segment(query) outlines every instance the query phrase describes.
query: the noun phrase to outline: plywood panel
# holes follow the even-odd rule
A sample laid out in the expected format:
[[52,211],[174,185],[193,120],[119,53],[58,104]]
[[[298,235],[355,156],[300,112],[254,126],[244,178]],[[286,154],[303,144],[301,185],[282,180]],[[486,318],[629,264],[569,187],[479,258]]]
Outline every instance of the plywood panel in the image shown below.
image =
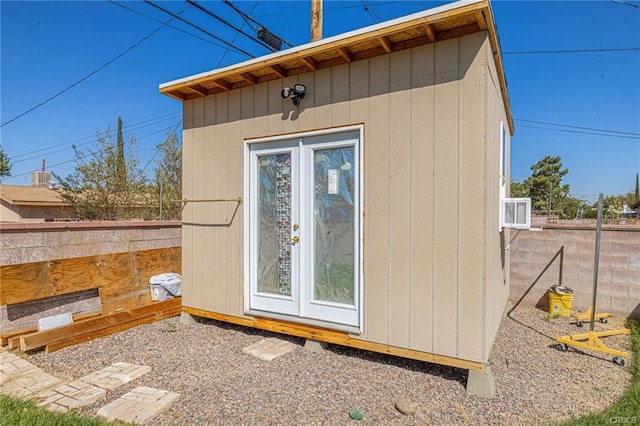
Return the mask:
[[[487,184],[487,219],[487,258],[488,262],[487,281],[487,293],[485,339],[487,343],[485,357],[488,358],[491,345],[497,332],[508,297],[509,287],[509,251],[505,252],[503,248],[513,235],[507,230],[502,234],[497,232],[499,216],[499,185],[495,179],[488,179]],[[488,108],[487,135],[488,168],[497,174],[500,166],[500,121],[504,122],[508,126],[505,109],[500,89],[496,86],[497,80],[496,68],[492,56],[488,53],[487,59],[489,76],[487,80],[487,98]],[[510,147],[508,142],[506,159],[510,159]],[[509,177],[509,167],[507,167],[507,177]],[[509,132],[507,138],[511,137]]]
[[[226,264],[219,267],[225,267],[226,275],[226,299],[225,310],[220,312],[228,312],[234,315],[241,315],[243,311],[243,298],[244,284],[242,271],[244,263],[243,258],[243,229],[242,214],[244,206],[228,202],[226,216],[227,223],[233,219],[229,227],[219,229],[226,234]],[[226,137],[228,147],[226,155],[227,169],[226,198],[237,198],[243,195],[243,176],[244,166],[243,162],[244,144],[244,138],[256,134],[253,123],[250,118],[256,108],[265,108],[259,104],[266,104],[266,100],[255,97],[242,96],[242,120],[230,123]],[[236,207],[238,207],[237,214],[233,217]],[[247,92],[253,88],[246,88]]]
[[283,106],[284,104],[280,94],[282,89],[284,86],[282,80],[274,80],[267,83],[268,87],[268,92],[267,96],[268,102],[268,113],[269,115],[267,135],[274,135],[283,133]]
[[307,129],[312,129],[316,128],[314,109],[313,107],[315,103],[316,90],[314,86],[314,73],[305,73],[298,76],[298,83],[305,85],[307,89],[306,94],[299,107],[297,120],[298,128],[302,130]]
[[[183,159],[182,194],[183,198],[193,198],[193,184],[195,175],[193,168],[193,161],[196,156],[196,152],[194,148],[193,139],[194,130],[192,129],[193,123],[193,101],[187,101],[183,103],[183,132],[182,151]],[[193,297],[195,290],[193,276],[193,264],[194,260],[193,251],[193,227],[182,226],[182,233],[181,237],[183,246],[183,299],[185,304],[192,305]],[[182,204],[182,218],[183,222],[188,222],[192,221],[193,210],[192,205],[186,204]]]
[[149,277],[166,272],[181,272],[181,248],[165,248],[158,249],[93,256],[2,266],[0,272],[2,283],[0,290],[0,304],[4,305],[20,303],[98,288],[104,312],[129,307],[137,302],[150,303]]
[[[477,39],[465,38],[460,41],[460,52],[461,62],[468,64],[460,72],[460,134],[461,148],[459,152],[459,176],[458,225],[459,231],[458,242],[459,246],[458,325],[457,335],[459,335],[458,356],[467,359],[484,362],[485,344],[483,332],[485,327],[484,308],[486,285],[486,221],[484,205],[486,201],[486,188],[483,177],[487,175],[486,134],[486,75],[485,68],[477,65],[476,57],[482,53],[478,51],[482,46]],[[466,214],[474,210],[476,214]]]
[[433,294],[434,252],[433,247],[435,210],[433,201],[434,197],[434,119],[435,113],[434,86],[434,45],[427,45],[413,50],[412,65],[411,124],[412,128],[410,169],[411,173],[410,238],[411,280],[411,298],[409,306],[411,328],[409,346],[413,349],[429,352],[433,352]]
[[[194,290],[193,299],[196,305],[206,308],[205,299],[205,289],[203,285],[205,274],[204,275],[205,262],[203,262],[202,256],[206,249],[204,236],[198,224],[202,224],[206,219],[204,213],[204,203],[193,203],[191,206],[193,212],[192,215],[193,230],[192,241],[194,261],[192,265],[192,277],[194,284]],[[205,141],[204,116],[204,99],[194,99],[194,126],[192,144],[196,154],[192,160],[193,165],[192,170],[197,179],[193,182],[192,199],[198,200],[205,199],[205,187],[201,178],[205,165]]]
[[[268,96],[269,94],[268,89],[269,87],[267,83],[263,83],[255,86],[253,93],[253,113],[256,118],[253,119],[254,133],[247,136],[255,137],[268,134],[268,103],[269,101]],[[249,117],[242,117],[245,118]]]
[[349,120],[349,106],[348,101],[350,96],[349,89],[349,73],[350,71],[349,64],[344,64],[332,68],[331,71],[331,120],[332,126],[338,126],[347,124],[351,124]]
[[331,81],[332,72],[330,68],[320,70],[314,73],[315,105],[314,111],[316,126],[321,128],[330,125],[331,121],[331,109],[332,111],[331,102]]
[[[280,98],[281,104],[280,106],[282,126],[282,132],[287,133],[291,133],[298,130],[298,119],[300,111],[305,108],[302,104],[298,106],[294,105],[290,97],[286,99]],[[297,76],[281,79],[282,87],[291,87],[298,82]],[[281,95],[279,91],[277,95]]]
[[366,340],[382,343],[387,343],[389,335],[388,322],[388,254],[389,236],[388,232],[389,220],[389,118],[390,114],[388,98],[389,78],[389,64],[388,57],[382,56],[370,60],[370,74],[371,89],[376,96],[369,99],[369,117],[365,145],[365,183],[366,187],[365,200],[365,257],[364,286],[365,310],[364,315]]
[[[458,174],[459,170],[459,140],[458,91],[457,70],[435,74],[435,103],[437,107],[435,115],[435,153],[434,186],[435,190],[434,203],[435,214],[434,229],[434,336],[433,349],[435,353],[456,356],[458,339],[456,332],[458,325],[457,299],[458,294],[458,210],[459,188]],[[458,56],[457,39],[443,43],[438,43],[435,47],[435,61],[436,71],[441,68],[440,63],[447,64],[445,68],[450,68],[449,63]]]
[[359,114],[361,113],[357,107],[359,102],[366,101],[369,95],[369,72],[370,62],[366,60],[350,63],[349,84],[351,113],[351,120],[354,122],[363,122],[365,119],[359,120],[354,118],[354,114]]
[[410,233],[411,213],[411,140],[413,136],[411,125],[411,99],[409,92],[411,81],[411,52],[406,50],[390,55],[390,84],[389,107],[394,114],[390,114],[389,131],[389,290],[389,344],[402,347],[408,347],[411,328],[410,318],[411,286],[412,282],[410,252],[412,237]]

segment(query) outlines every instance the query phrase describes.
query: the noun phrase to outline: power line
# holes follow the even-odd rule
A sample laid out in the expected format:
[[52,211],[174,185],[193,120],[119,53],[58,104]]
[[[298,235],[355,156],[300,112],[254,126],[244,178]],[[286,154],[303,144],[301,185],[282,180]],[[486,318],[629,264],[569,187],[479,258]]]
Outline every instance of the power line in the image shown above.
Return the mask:
[[620,4],[629,6],[640,9],[640,6],[635,4],[634,4],[619,0],[612,0],[613,2],[618,3]]
[[372,17],[374,21],[374,23],[378,23],[382,21],[382,18],[374,4],[371,0],[361,0],[362,3],[365,11],[369,12],[369,13]]
[[577,126],[563,124],[538,121],[523,119],[515,118],[513,120],[526,122],[530,123],[550,125],[555,126],[571,128],[576,129],[589,130],[597,132],[603,132],[621,134],[625,135],[640,136],[640,133],[625,132],[610,130],[593,128]]
[[[243,18],[252,22],[260,27],[267,28],[249,15],[245,13],[234,5],[228,0],[224,0],[222,1],[226,4],[243,17]],[[292,44],[286,40],[279,37],[279,36],[277,37],[290,47],[293,47],[293,44]],[[253,29],[256,30],[256,28]]]
[[189,4],[195,7],[199,10],[205,13],[215,19],[221,22],[234,30],[239,33],[245,36],[251,40],[269,49],[269,50],[274,51],[275,49],[270,46],[262,41],[249,34],[212,12],[192,0],[186,0]]
[[179,20],[208,35],[213,38],[218,40],[237,51],[251,58],[255,58],[255,56],[248,52],[240,48],[235,46],[218,36],[204,29],[197,25],[192,23],[185,19],[162,7],[154,3],[150,0],[144,0],[144,2]]
[[[24,153],[11,157],[12,164],[17,164],[39,158],[43,155],[49,155],[65,151],[74,146],[81,146],[93,143],[96,136],[92,135],[74,140],[74,141],[62,143],[44,148]],[[173,113],[161,116],[123,127],[123,130],[130,132],[158,124],[163,121],[170,120],[181,113]],[[34,154],[38,153],[40,154],[34,156],[15,161],[15,159]],[[60,147],[64,146],[65,148],[53,151],[50,150]],[[80,143],[76,145],[76,142],[80,142],[89,139],[91,139],[87,142]]]
[[[143,173],[152,161],[153,161],[160,150],[160,146],[159,145],[156,149],[155,153],[153,155],[147,163],[142,169]],[[177,137],[177,129],[182,122],[182,120],[180,120],[173,128],[169,134],[169,136],[176,134]]]
[[[211,40],[189,32],[181,28],[168,24],[165,25],[170,28],[178,31],[200,40],[221,48],[226,48],[226,47]],[[108,2],[127,10],[138,15],[146,18],[156,22],[162,23],[162,21],[140,12],[134,9],[128,7],[124,5],[113,0],[107,0]]]
[[632,51],[636,51],[640,50],[640,47],[632,47],[630,48],[614,48],[592,49],[584,49],[562,50],[550,50],[528,51],[503,51],[502,54],[504,55],[535,54],[548,54],[571,53],[582,53],[605,52]]
[[[175,132],[176,128],[182,123],[182,119],[175,125],[169,126],[140,137],[134,138],[138,141],[147,137],[152,136],[161,132],[171,129]],[[48,166],[49,169],[74,162],[76,158],[70,160],[66,160],[62,162],[53,164]],[[104,149],[93,152],[89,151],[91,156],[95,156],[100,153],[115,149],[115,146],[109,146]],[[27,172],[11,176],[13,178],[21,177],[30,175],[33,171],[36,171],[40,169],[35,169]]]
[[[218,62],[217,67],[220,67],[229,51],[227,48],[220,58]],[[250,12],[252,14],[254,10],[258,4],[259,0],[257,0],[254,4]],[[251,26],[251,25],[248,20],[243,17],[242,17],[245,24]],[[234,43],[238,36],[238,33],[236,33],[233,38],[232,43]]]
[[522,125],[519,127],[538,129],[542,130],[562,132],[569,133],[573,133],[593,135],[608,137],[612,137],[630,139],[640,139],[640,136],[623,135],[611,134],[591,132],[574,130],[548,128],[533,126]]
[[[173,19],[169,19],[164,23],[145,36],[128,48],[98,68],[69,86],[31,108],[16,116],[0,125],[0,128],[22,117],[46,104],[96,74],[123,56],[148,39],[170,22]],[[181,13],[187,9],[184,9]]]

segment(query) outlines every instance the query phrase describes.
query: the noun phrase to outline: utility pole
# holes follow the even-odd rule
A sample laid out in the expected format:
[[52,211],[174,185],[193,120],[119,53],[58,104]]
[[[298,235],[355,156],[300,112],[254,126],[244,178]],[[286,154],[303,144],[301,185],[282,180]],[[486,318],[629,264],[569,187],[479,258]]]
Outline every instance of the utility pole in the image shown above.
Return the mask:
[[322,8],[323,4],[322,0],[311,0],[312,5],[311,14],[311,42],[316,41],[322,39],[322,28],[323,24],[322,15]]
[[551,215],[551,209],[552,191],[552,182],[549,182],[549,206],[548,219]]

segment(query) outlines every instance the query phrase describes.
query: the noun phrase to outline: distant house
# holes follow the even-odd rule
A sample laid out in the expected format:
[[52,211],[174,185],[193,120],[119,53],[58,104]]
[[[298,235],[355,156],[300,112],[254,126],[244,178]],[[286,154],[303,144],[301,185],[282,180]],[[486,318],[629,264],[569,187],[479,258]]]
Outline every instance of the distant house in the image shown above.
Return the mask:
[[513,127],[498,38],[490,3],[486,0],[457,1],[439,7],[229,66],[162,84],[159,91],[182,102],[184,115],[183,164],[183,313],[220,320],[363,349],[469,369],[468,392],[491,397],[495,389],[487,360],[509,296],[508,250],[511,224],[530,222],[530,205],[526,199],[508,199],[510,138]]
[[630,208],[631,210],[636,212],[636,217],[640,218],[640,199],[630,206]]
[[0,185],[0,222],[41,222],[72,217],[72,210],[70,205],[61,199],[57,190],[41,186],[26,186]]

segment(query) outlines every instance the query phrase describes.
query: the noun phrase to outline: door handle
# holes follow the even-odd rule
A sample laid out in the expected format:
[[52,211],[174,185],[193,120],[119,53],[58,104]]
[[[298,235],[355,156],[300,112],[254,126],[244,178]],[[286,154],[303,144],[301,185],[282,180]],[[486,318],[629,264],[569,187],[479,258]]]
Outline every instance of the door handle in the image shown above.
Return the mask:
[[294,236],[292,239],[291,243],[294,245],[298,243],[299,242],[299,238],[298,236]]

